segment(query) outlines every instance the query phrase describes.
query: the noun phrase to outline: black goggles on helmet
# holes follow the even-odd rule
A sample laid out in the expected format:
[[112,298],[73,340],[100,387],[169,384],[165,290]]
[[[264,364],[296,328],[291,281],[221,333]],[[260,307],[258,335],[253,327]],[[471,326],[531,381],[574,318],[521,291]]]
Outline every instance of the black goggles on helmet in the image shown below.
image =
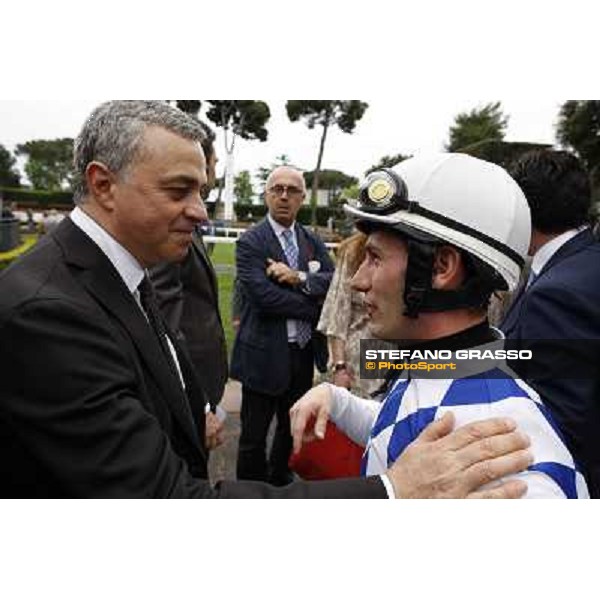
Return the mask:
[[365,212],[381,215],[387,215],[402,210],[407,210],[409,213],[417,204],[408,200],[408,189],[405,183],[399,175],[390,169],[382,169],[373,172],[368,175],[360,187],[357,208]]

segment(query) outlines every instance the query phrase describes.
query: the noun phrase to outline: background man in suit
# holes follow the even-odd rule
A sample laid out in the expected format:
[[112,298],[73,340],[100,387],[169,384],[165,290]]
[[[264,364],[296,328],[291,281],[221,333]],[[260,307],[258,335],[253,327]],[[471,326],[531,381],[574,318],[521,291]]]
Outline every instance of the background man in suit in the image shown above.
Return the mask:
[[524,492],[517,482],[484,492],[475,492],[485,482],[521,470],[521,449],[529,445],[510,422],[502,419],[489,420],[452,432],[452,418],[437,420],[383,476],[333,482],[295,483],[281,490],[258,482],[222,482],[213,488],[208,484],[202,419],[191,413],[189,399],[204,396],[190,363],[172,332],[165,332],[145,269],[164,260],[181,261],[189,251],[194,227],[207,217],[199,194],[206,181],[205,159],[199,142],[204,136],[198,123],[180,111],[158,101],[116,101],[103,104],[90,115],[75,143],[75,164],[79,180],[75,194],[76,208],[28,254],[0,274],[0,474],[5,495],[16,497],[154,497],[309,498],[433,496],[516,497]]
[[[164,262],[150,269],[150,276],[156,292],[158,304],[164,318],[172,331],[180,333],[210,407],[206,413],[206,445],[211,450],[222,442],[222,424],[216,415],[216,408],[222,398],[228,374],[227,351],[223,327],[219,311],[217,278],[203,241],[200,229],[196,227],[189,252],[181,263]],[[205,135],[202,146],[206,162],[207,183],[202,190],[203,200],[207,198],[216,181],[216,153],[214,147],[215,133],[205,124],[201,122]],[[204,405],[192,408],[200,414],[205,412]]]
[[[591,195],[589,177],[575,156],[563,151],[543,150],[524,154],[511,173],[524,192],[530,207],[533,227],[529,253],[533,258],[528,283],[516,297],[501,327],[508,338],[514,340],[518,348],[533,350],[533,358],[527,370],[530,382],[551,409],[565,435],[570,450],[582,465],[592,497],[600,497],[600,357],[597,343],[589,342],[600,338],[600,246],[589,226]],[[578,372],[586,376],[574,379],[573,374]]]
[[[276,485],[287,485],[292,479],[288,464],[292,444],[288,410],[312,385],[315,361],[321,369],[326,368],[327,352],[323,337],[314,331],[319,318],[321,306],[331,280],[334,265],[323,242],[313,233],[298,223],[296,217],[306,195],[305,179],[297,169],[286,166],[276,168],[268,177],[265,188],[268,216],[238,240],[236,255],[237,276],[242,297],[240,320],[232,357],[232,376],[242,382],[241,430],[237,468],[237,478],[268,481]],[[268,429],[275,414],[277,425],[268,463],[266,457],[266,442]]]

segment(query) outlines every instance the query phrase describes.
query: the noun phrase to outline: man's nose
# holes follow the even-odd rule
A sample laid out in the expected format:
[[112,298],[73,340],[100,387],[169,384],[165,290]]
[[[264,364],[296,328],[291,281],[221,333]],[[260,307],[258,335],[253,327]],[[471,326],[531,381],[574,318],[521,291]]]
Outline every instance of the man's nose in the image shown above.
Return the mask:
[[191,219],[199,223],[203,222],[207,222],[209,220],[208,215],[205,204],[199,192],[193,195],[191,200],[186,208],[186,216]]
[[367,273],[366,258],[361,264],[356,272],[352,278],[350,282],[352,289],[363,292],[369,290],[369,283]]

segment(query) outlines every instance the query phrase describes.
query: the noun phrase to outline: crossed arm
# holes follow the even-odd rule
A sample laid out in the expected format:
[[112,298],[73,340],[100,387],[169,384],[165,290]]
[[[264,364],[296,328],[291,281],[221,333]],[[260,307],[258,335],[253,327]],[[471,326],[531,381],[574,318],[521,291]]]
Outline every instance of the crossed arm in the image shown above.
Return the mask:
[[291,319],[299,319],[316,322],[319,315],[319,306],[315,298],[303,293],[299,289],[283,285],[270,278],[267,273],[268,264],[263,248],[251,243],[248,239],[241,238],[237,243],[236,252],[236,264],[238,280],[243,289],[245,297],[260,311],[270,316]]

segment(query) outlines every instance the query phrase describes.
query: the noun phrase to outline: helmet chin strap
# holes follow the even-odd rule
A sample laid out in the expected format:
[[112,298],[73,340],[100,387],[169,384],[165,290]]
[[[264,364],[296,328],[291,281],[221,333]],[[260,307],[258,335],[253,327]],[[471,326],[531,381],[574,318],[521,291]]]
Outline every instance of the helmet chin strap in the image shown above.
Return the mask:
[[408,259],[405,280],[405,286],[403,298],[405,305],[404,315],[416,319],[423,308],[427,298],[432,293],[432,276],[436,247],[432,244],[426,244],[408,238]]
[[405,306],[404,315],[416,319],[421,312],[441,312],[464,308],[483,308],[487,306],[491,292],[490,287],[477,280],[470,279],[458,290],[440,290],[432,288],[433,269],[437,245],[408,239],[408,257],[403,298]]

